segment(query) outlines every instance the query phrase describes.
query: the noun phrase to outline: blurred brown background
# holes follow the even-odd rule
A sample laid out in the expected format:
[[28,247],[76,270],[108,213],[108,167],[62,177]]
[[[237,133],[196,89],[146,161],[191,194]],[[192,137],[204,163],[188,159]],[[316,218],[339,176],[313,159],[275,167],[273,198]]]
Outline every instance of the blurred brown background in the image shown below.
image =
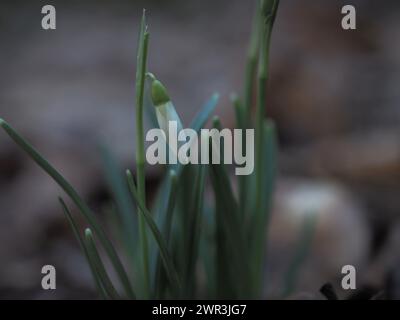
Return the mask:
[[[277,122],[280,142],[280,174],[270,235],[269,270],[266,280],[266,294],[277,298],[282,286],[282,274],[292,258],[305,213],[313,209],[318,215],[316,232],[310,253],[301,270],[295,291],[318,299],[318,288],[326,282],[340,283],[341,265],[352,264],[358,268],[358,287],[384,288],[388,278],[399,265],[400,218],[400,5],[399,1],[351,0],[357,11],[357,31],[344,31],[341,27],[341,11],[344,1],[282,0],[273,36],[268,113]],[[0,115],[27,137],[65,175],[99,212],[108,195],[94,141],[106,140],[125,167],[134,167],[134,83],[137,34],[142,7],[146,7],[150,31],[149,70],[166,84],[178,110],[187,125],[201,104],[216,90],[223,95],[218,112],[226,126],[233,126],[233,117],[228,95],[234,91],[241,93],[246,52],[255,1],[226,0],[222,1],[152,1],[2,1],[0,5]],[[56,201],[61,190],[4,135],[0,133],[0,298],[95,298],[90,272]],[[40,290],[41,266],[52,263],[57,269],[57,291],[51,292]],[[54,32],[41,30],[41,6],[52,3],[57,9],[57,28]],[[158,172],[149,167],[150,187],[157,182]]]

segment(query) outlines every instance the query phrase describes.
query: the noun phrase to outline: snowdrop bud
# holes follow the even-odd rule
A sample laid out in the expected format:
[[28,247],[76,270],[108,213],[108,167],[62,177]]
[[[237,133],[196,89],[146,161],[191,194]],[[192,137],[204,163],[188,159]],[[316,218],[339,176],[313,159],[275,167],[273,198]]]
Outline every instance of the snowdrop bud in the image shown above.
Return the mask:
[[176,122],[177,132],[179,133],[183,128],[182,122],[176,111],[174,106],[170,99],[166,89],[160,81],[155,79],[152,83],[151,90],[151,95],[152,101],[156,109],[156,115],[159,126],[164,132],[166,136],[166,141],[169,142],[169,122],[172,121]]
[[151,91],[151,95],[153,103],[156,107],[163,105],[170,101],[167,91],[163,84],[158,80],[154,80],[152,83]]

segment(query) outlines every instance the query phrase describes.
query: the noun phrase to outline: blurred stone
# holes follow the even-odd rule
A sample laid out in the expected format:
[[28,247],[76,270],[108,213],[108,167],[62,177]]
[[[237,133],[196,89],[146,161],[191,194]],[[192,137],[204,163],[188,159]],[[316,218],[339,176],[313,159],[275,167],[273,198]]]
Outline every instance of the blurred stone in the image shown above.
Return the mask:
[[285,277],[299,246],[300,236],[303,229],[308,215],[316,214],[314,232],[312,239],[312,243],[305,258],[304,264],[300,266],[298,281],[295,286],[295,291],[316,292],[326,282],[340,278],[342,267],[347,264],[354,265],[360,274],[365,269],[369,252],[370,240],[371,235],[365,217],[365,210],[356,198],[342,186],[333,182],[291,178],[280,181],[276,193],[276,200],[269,227],[267,266],[269,270],[266,286],[271,294],[281,292]]
[[364,133],[355,133],[328,139],[320,139],[310,144],[286,149],[282,154],[283,169],[286,174],[305,174],[309,176],[336,179],[348,184],[363,197],[370,207],[374,209],[371,219],[389,221],[396,216],[400,209],[400,203],[398,199],[397,191],[400,186],[400,131],[396,128],[387,128]]

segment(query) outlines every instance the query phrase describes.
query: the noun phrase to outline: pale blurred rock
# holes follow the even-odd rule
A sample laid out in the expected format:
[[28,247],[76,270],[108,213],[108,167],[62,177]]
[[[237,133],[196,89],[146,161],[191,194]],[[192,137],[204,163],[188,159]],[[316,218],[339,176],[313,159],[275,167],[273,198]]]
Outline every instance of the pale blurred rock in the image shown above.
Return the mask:
[[397,191],[400,186],[400,131],[396,128],[376,128],[375,130],[367,133],[360,132],[346,135],[340,135],[334,138],[319,139],[309,144],[286,149],[282,154],[281,158],[285,174],[296,174],[301,173],[309,176],[340,180],[348,185],[368,202],[368,206],[376,210],[369,215],[372,220],[379,220],[385,223],[396,217],[400,209],[400,204]]
[[305,224],[307,215],[315,215],[315,224],[311,247],[300,270],[296,290],[308,292],[317,292],[320,287],[327,282],[340,277],[342,267],[347,264],[354,265],[360,273],[365,269],[369,252],[370,240],[371,235],[366,221],[365,210],[355,197],[342,186],[332,182],[300,179],[285,179],[278,184],[274,209],[272,215],[271,222],[268,228],[268,253],[267,261],[270,271],[266,284],[271,294],[280,291],[285,275],[295,255],[295,251],[299,246],[300,236]]

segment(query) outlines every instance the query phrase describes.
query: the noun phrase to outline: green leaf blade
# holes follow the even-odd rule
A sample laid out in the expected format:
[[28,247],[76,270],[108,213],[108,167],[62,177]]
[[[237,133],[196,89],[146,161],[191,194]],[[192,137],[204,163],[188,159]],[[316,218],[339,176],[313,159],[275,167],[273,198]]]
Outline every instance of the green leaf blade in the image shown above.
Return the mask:
[[127,169],[127,177],[129,186],[133,196],[137,202],[140,209],[140,211],[144,218],[151,231],[153,236],[159,247],[161,257],[163,261],[166,271],[171,283],[176,291],[180,289],[180,283],[178,275],[174,266],[173,261],[170,255],[166,244],[156,224],[151,216],[150,212],[146,209],[145,205],[139,197],[131,172]]
[[[138,44],[136,78],[136,170],[138,182],[138,195],[143,202],[146,203],[145,180],[145,162],[144,139],[144,126],[143,122],[144,100],[145,80],[148,45],[149,39],[149,34],[147,30],[145,11],[144,9],[140,27]],[[142,267],[144,283],[144,297],[149,297],[150,292],[149,257],[149,252],[146,226],[144,221],[142,215],[139,215],[139,232],[142,257]]]
[[88,206],[82,199],[68,181],[33,147],[6,122],[2,118],[0,121],[0,125],[5,131],[15,142],[18,145],[62,188],[75,204],[99,238],[107,252],[114,267],[123,285],[128,296],[134,299],[134,294],[128,277],[115,249],[105,232]]
[[96,247],[91,230],[88,227],[85,231],[85,235],[84,242],[87,249],[89,259],[93,265],[105,290],[109,296],[113,299],[120,299],[120,297],[112,282],[109,277],[102,261]]
[[96,285],[98,291],[100,295],[103,299],[108,299],[109,297],[107,293],[104,289],[100,278],[92,261],[89,256],[88,250],[80,234],[79,229],[76,223],[64,201],[60,196],[59,201],[67,220],[69,223],[77,240],[80,247],[84,254],[89,266]]

